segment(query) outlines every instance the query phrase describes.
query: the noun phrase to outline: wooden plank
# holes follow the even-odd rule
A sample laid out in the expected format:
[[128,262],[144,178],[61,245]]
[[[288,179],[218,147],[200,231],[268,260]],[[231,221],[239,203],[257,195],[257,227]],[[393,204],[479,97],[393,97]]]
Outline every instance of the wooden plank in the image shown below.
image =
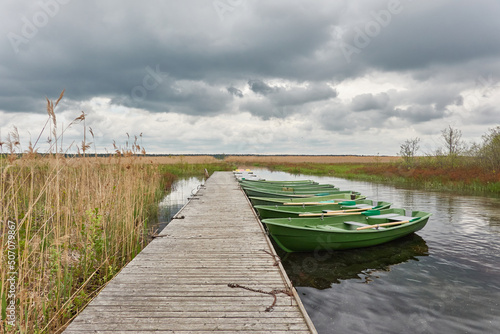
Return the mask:
[[124,296],[129,297],[131,302],[134,301],[134,298],[141,297],[146,297],[146,298],[158,296],[160,294],[165,297],[169,298],[178,297],[185,298],[186,302],[192,299],[197,300],[201,297],[213,299],[218,298],[222,299],[227,298],[239,299],[242,297],[252,298],[255,297],[256,293],[248,291],[227,292],[207,291],[157,291],[150,292],[142,291],[130,291],[125,294],[121,291],[116,290],[112,291],[107,290],[101,294],[102,298],[105,297],[113,297]]
[[[276,260],[275,254],[263,228],[231,173],[215,173],[196,195],[197,200],[190,201],[176,216],[183,219],[175,219],[139,254],[127,265],[68,327],[64,333],[179,333],[205,333],[215,331],[222,333],[316,333],[295,291],[291,286],[282,267]],[[251,289],[269,292],[273,290],[287,290],[293,292],[292,296],[282,293],[276,293],[276,304],[271,312],[265,312],[275,300],[273,295],[228,286],[229,283],[235,283]]]
[[[157,268],[136,266],[122,271],[127,275],[142,274],[146,271],[160,275],[163,273],[166,273],[162,275],[164,275],[177,272],[182,273],[184,272],[186,275],[190,275],[205,271],[205,268],[188,268],[184,271],[178,268],[158,267]],[[254,275],[258,276],[260,274],[267,273],[269,277],[272,276],[279,278],[280,276],[278,275],[270,269],[274,266],[274,262],[260,262],[261,266],[266,266],[268,270],[262,269],[253,271],[247,273],[250,275]],[[238,267],[232,267],[227,265],[225,266],[221,266],[218,268],[228,275],[232,275],[231,271],[244,272],[244,268]],[[217,271],[216,268],[206,268],[206,273],[212,271]]]
[[263,272],[267,272],[271,274],[277,274],[271,269],[275,262],[271,261],[259,261],[251,265],[242,263],[229,264],[218,262],[220,263],[215,262],[202,264],[187,265],[183,267],[182,265],[174,266],[167,265],[163,266],[159,263],[156,265],[143,263],[129,266],[121,272],[138,272],[146,270],[149,272],[184,272],[195,273],[201,271],[218,271],[222,270],[227,271],[238,271],[258,274]]
[[[216,314],[223,313],[229,314],[235,312],[248,313],[250,318],[260,317],[262,313],[271,313],[264,310],[271,305],[272,301],[270,298],[269,302],[261,306],[235,305],[201,304],[189,305],[189,310],[184,304],[141,303],[137,303],[133,305],[115,304],[90,304],[81,314],[77,319],[80,317],[85,317],[87,313],[97,309],[115,309],[140,314],[148,311],[167,312],[173,312],[177,313],[182,312],[189,314],[199,312],[207,312]],[[273,308],[272,312],[291,312],[297,310],[297,305],[279,305]]]
[[[186,311],[192,307],[195,308],[205,307],[209,310],[213,310],[223,306],[234,307],[239,307],[239,309],[258,311],[263,310],[272,305],[274,298],[270,295],[263,295],[263,297],[243,297],[239,296],[227,297],[195,297],[191,298],[179,297],[171,297],[167,296],[157,297],[150,296],[141,298],[139,297],[134,298],[125,296],[104,296],[92,302],[93,306],[116,305],[121,305],[134,304],[135,306],[142,305],[153,305],[157,304],[167,308],[176,309],[180,304]],[[278,297],[276,303],[277,306],[292,306],[296,304],[295,299]]]
[[[216,265],[215,262],[212,266],[204,265],[206,266],[201,265],[193,267],[191,266],[182,267],[182,265],[178,266],[159,266],[139,264],[132,266],[130,266],[121,272],[133,273],[135,272],[143,274],[145,269],[150,273],[160,273],[164,272],[169,273],[182,273],[191,274],[201,272],[216,272],[220,273],[220,270],[229,271],[234,271],[247,272],[248,274],[259,275],[263,273],[267,273],[278,276],[273,269],[269,267],[255,266],[240,264],[239,266],[221,265]],[[262,264],[270,265],[269,261]]]
[[[216,260],[190,261],[186,262],[187,258],[174,256],[168,261],[159,261],[155,262],[151,261],[143,261],[129,264],[124,270],[129,270],[129,268],[150,268],[154,267],[159,268],[169,268],[180,269],[184,268],[199,269],[208,269],[212,267],[219,268],[223,267],[228,268],[242,268],[268,270],[273,271],[272,266],[276,261],[275,259],[269,257],[264,259],[256,258],[250,261],[242,261],[245,259],[234,259],[230,260],[224,259]],[[173,260],[177,260],[178,263],[172,263]]]
[[[284,331],[276,330],[271,331],[267,330],[262,331],[256,330],[241,330],[237,333],[248,334],[270,334],[268,333],[277,334],[308,334],[311,332],[308,330],[288,330]],[[186,334],[190,333],[203,334],[213,334],[214,331],[205,331],[203,330],[194,332],[189,330],[185,331],[159,330],[149,331],[140,331],[141,334],[177,334],[182,333]],[[131,331],[121,330],[93,330],[91,334],[131,334]],[[69,334],[77,334],[88,333],[88,329],[85,328],[81,329],[74,329],[72,328],[65,331],[64,333]],[[218,329],[217,334],[234,334],[235,332],[233,330],[229,331],[219,330]]]
[[138,332],[142,331],[163,330],[186,331],[213,331],[228,330],[232,331],[251,330],[266,330],[270,331],[277,330],[285,331],[290,330],[308,330],[307,326],[302,320],[302,323],[265,323],[258,321],[248,321],[241,323],[234,323],[231,321],[222,321],[218,323],[194,323],[188,322],[177,323],[170,320],[153,318],[151,319],[145,318],[137,319],[127,319],[127,322],[122,322],[90,323],[81,324],[76,322],[70,327],[77,329],[87,329],[88,331],[103,330],[128,330]]
[[[227,311],[223,312],[217,311],[193,311],[189,312],[181,311],[170,311],[158,309],[154,309],[145,311],[138,308],[124,310],[122,306],[87,306],[93,312],[88,312],[79,316],[78,319],[84,319],[95,314],[100,314],[110,316],[108,317],[128,318],[139,317],[137,318],[147,317],[170,318],[247,318],[255,315],[255,311]],[[286,308],[277,307],[271,312],[266,312],[264,311],[259,313],[259,318],[300,318],[301,314],[297,309],[293,308],[285,309]]]
[[[176,325],[201,324],[219,324],[223,323],[228,324],[244,324],[248,322],[248,318],[238,317],[229,317],[225,316],[221,317],[215,317],[210,317],[173,317],[171,323],[175,323]],[[81,323],[84,324],[89,322],[96,323],[119,324],[127,324],[136,322],[136,316],[123,318],[125,319],[115,317],[111,314],[92,314],[92,315],[78,319],[75,324]],[[296,317],[283,318],[267,317],[256,318],[251,321],[254,324],[303,324],[302,318]],[[164,319],[160,316],[155,317],[144,314],[140,319],[141,321],[151,323],[159,323]]]
[[273,287],[283,283],[277,278],[270,278],[254,279],[250,277],[210,277],[201,275],[199,276],[179,276],[173,277],[156,275],[149,277],[138,275],[128,275],[121,277],[116,277],[115,280],[118,283],[132,283],[141,284],[149,282],[155,282],[158,284],[184,284],[189,285],[206,284],[204,285],[217,284],[226,285],[230,283],[235,283],[247,286],[251,285],[261,287],[259,288]]
[[[144,293],[148,294],[152,293],[154,294],[173,293],[178,292],[183,293],[187,292],[198,293],[205,293],[203,292],[214,294],[218,293],[225,294],[236,294],[240,293],[249,294],[255,294],[255,292],[239,288],[228,290],[227,285],[212,285],[209,287],[202,285],[168,285],[146,284],[142,285],[130,284],[115,284],[109,285],[102,291],[101,294],[111,292],[118,292],[123,294],[128,293]],[[261,286],[251,285],[247,286],[256,289],[262,288]],[[281,287],[277,285],[271,288],[273,289],[277,289]]]

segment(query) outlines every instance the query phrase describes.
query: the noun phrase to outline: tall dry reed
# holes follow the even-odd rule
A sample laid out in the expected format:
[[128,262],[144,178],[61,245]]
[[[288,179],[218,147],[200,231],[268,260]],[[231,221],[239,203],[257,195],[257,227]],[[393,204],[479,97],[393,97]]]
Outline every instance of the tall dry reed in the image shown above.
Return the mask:
[[[141,250],[147,241],[146,228],[149,220],[156,215],[158,198],[162,195],[161,177],[156,166],[141,162],[136,153],[143,150],[137,143],[117,148],[119,155],[128,159],[114,158],[113,162],[87,158],[86,153],[90,147],[84,126],[84,139],[79,148],[80,155],[68,158],[65,154],[61,139],[65,129],[58,130],[54,109],[62,98],[63,93],[56,102],[47,101],[48,120],[41,133],[48,129],[50,149],[42,155],[36,149],[38,140],[34,145],[30,142],[22,157],[19,153],[20,141],[16,128],[8,135],[6,141],[1,143],[6,152],[0,156],[0,265],[0,293],[2,305],[0,332],[15,333],[58,333],[123,266]],[[71,125],[86,121],[83,112]]]

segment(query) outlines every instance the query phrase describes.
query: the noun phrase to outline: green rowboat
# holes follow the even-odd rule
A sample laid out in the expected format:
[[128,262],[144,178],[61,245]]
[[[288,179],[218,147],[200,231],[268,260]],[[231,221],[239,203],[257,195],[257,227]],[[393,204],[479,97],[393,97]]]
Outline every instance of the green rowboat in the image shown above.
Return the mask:
[[268,191],[284,191],[291,192],[314,191],[320,191],[330,189],[337,189],[333,185],[329,184],[305,185],[265,185],[267,186],[260,185],[256,185],[244,183],[240,183],[240,186],[244,189],[248,188],[257,189]]
[[310,205],[327,204],[332,202],[337,202],[349,200],[355,200],[366,199],[366,197],[356,192],[350,191],[339,191],[334,194],[322,196],[303,197],[295,198],[286,198],[280,197],[276,198],[268,197],[258,197],[250,196],[249,198],[253,206],[254,205],[293,205]]
[[363,279],[363,283],[367,283],[378,275],[367,275],[367,272],[372,273],[382,272],[391,270],[391,266],[410,261],[418,261],[418,257],[429,256],[429,248],[423,238],[416,233],[412,233],[407,236],[376,246],[376,251],[372,248],[364,248],[352,249],[348,251],[335,251],[331,250],[318,252],[318,256],[321,260],[321,265],[312,265],[311,260],[314,260],[315,254],[304,252],[285,253],[277,246],[277,251],[281,258],[281,262],[295,287],[311,287],[317,289],[330,289],[333,284],[338,284],[347,279]]
[[258,212],[261,219],[274,218],[284,218],[313,217],[317,217],[335,215],[348,215],[369,210],[377,210],[388,209],[392,204],[388,202],[367,200],[359,200],[355,201],[345,201],[335,204],[326,204],[310,206],[300,206],[270,205],[269,206],[261,205],[253,206]]
[[332,188],[311,190],[299,191],[276,191],[266,190],[254,188],[244,188],[245,193],[249,198],[250,196],[257,197],[271,197],[294,198],[307,197],[318,196],[322,196],[335,194],[339,192],[338,188]]
[[268,192],[284,193],[285,194],[289,193],[290,194],[303,194],[318,193],[332,191],[339,191],[339,189],[331,185],[326,186],[318,186],[296,187],[276,187],[262,188],[243,186],[242,188],[246,193],[248,189],[249,190]]
[[431,214],[420,211],[413,211],[410,215],[406,215],[405,209],[395,209],[380,210],[378,215],[361,215],[335,216],[323,218],[289,218],[266,219],[262,221],[267,227],[271,236],[281,248],[287,252],[308,252],[322,250],[337,250],[366,247],[378,245],[404,236],[419,230],[425,226]]
[[257,185],[282,185],[286,186],[291,185],[309,185],[318,184],[318,183],[312,180],[301,180],[283,181],[263,180],[247,180],[243,179],[238,182],[251,183]]

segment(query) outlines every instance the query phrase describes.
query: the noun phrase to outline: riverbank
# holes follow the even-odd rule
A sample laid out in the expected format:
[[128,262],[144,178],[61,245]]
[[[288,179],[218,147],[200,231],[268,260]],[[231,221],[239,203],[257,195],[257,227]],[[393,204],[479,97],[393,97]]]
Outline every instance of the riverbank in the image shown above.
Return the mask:
[[380,163],[397,162],[402,159],[397,156],[381,156],[359,155],[233,155],[229,154],[197,155],[191,155],[150,155],[127,157],[121,156],[111,156],[85,157],[84,159],[99,161],[103,163],[114,163],[119,160],[126,161],[129,159],[135,163],[144,163],[160,165],[175,165],[192,164],[196,165],[211,164],[227,164],[255,166],[261,164],[282,164],[307,163],[328,164],[351,163]]
[[294,174],[299,174],[323,176],[331,176],[355,180],[383,183],[412,188],[438,191],[457,192],[464,194],[476,194],[500,196],[500,173],[483,169],[478,166],[470,165],[452,167],[447,165],[441,166],[430,166],[426,165],[409,167],[399,162],[373,163],[336,163],[332,164],[318,163],[258,163],[253,166],[265,167],[277,171],[283,171]]
[[331,156],[253,155],[221,155],[222,159],[217,159],[212,156],[184,156],[152,157],[151,162],[160,164],[174,169],[178,166],[187,166],[184,168],[200,168],[205,164],[213,164],[230,168],[236,166],[243,168],[264,167],[274,170],[286,171],[290,173],[323,176],[332,176],[355,180],[383,183],[412,188],[438,191],[457,192],[465,194],[480,194],[500,196],[500,172],[488,169],[472,162],[466,158],[459,158],[452,163],[444,157],[435,162],[432,157],[418,160],[412,166],[408,166],[399,156],[357,156],[351,155]]

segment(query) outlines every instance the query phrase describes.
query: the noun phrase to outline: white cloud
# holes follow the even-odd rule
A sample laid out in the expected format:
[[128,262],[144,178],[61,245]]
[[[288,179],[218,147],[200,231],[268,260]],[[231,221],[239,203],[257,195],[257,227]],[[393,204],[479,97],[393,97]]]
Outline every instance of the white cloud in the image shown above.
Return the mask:
[[[83,111],[88,114],[86,124],[94,130],[97,150],[112,150],[112,142],[124,143],[127,135],[143,134],[142,141],[148,151],[156,153],[248,153],[395,154],[406,137],[422,137],[422,143],[432,147],[441,130],[450,124],[461,129],[465,140],[477,140],[488,128],[499,124],[500,38],[496,32],[500,26],[496,13],[500,10],[496,2],[477,4],[444,0],[429,3],[405,2],[384,21],[380,16],[390,9],[387,1],[362,2],[358,1],[258,1],[228,2],[233,6],[221,14],[210,2],[198,0],[189,2],[151,0],[144,4],[129,0],[67,2],[50,15],[40,4],[7,0],[0,5],[0,36],[16,34],[24,38],[16,51],[8,37],[0,40],[0,127],[2,139],[17,125],[25,149],[30,138],[35,140],[46,121],[45,98],[56,99],[65,87],[66,95],[57,111],[61,130]],[[339,46],[343,41],[354,45],[358,33],[380,26],[348,63]],[[81,142],[83,125],[77,124],[64,134],[64,143]]]

